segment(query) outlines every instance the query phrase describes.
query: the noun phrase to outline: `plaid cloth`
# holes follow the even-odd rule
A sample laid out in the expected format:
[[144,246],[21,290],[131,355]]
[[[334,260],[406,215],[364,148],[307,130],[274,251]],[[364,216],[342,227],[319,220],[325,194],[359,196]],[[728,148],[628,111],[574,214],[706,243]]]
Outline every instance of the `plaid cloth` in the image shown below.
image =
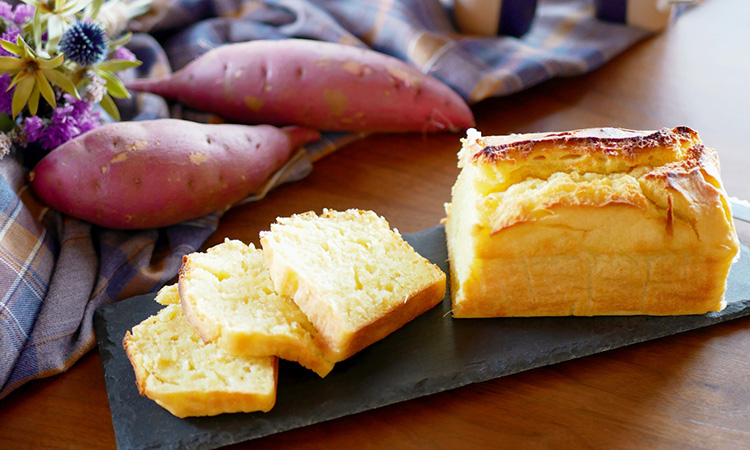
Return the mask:
[[[453,22],[449,0],[277,0],[265,2],[234,0],[154,0],[151,12],[130,24],[136,33],[129,47],[145,64],[128,76],[157,76],[179,68],[209,49],[230,42],[291,37],[316,39],[369,47],[405,60],[450,85],[471,104],[487,97],[511,94],[556,76],[571,76],[592,70],[647,35],[642,30],[596,21],[592,4],[584,0],[541,0],[531,32],[522,37],[472,38],[459,34]],[[219,213],[158,230],[128,231],[108,230],[64,216],[40,204],[25,184],[27,170],[13,158],[7,157],[0,162],[0,386],[0,399],[29,380],[63,372],[95,345],[91,315],[98,306],[138,294],[154,292],[175,276],[183,255],[198,249],[218,226]],[[322,141],[293,156],[287,165],[248,201],[256,200],[278,184],[298,179],[310,172],[313,162],[361,135],[327,134]],[[153,95],[141,94],[120,105],[124,117],[135,120],[172,116],[205,121],[213,118],[172,105]]]

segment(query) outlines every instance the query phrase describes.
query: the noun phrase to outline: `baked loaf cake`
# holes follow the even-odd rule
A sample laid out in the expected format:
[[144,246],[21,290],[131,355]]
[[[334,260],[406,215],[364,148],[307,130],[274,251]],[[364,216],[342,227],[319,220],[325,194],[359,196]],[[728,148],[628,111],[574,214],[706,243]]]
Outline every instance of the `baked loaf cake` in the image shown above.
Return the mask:
[[723,309],[728,270],[738,250],[738,241],[720,178],[717,152],[702,145],[698,133],[687,127],[651,131],[637,131],[607,128],[556,133],[482,137],[478,131],[470,129],[459,154],[460,173],[453,189],[452,202],[446,206],[446,229],[451,271],[453,317],[636,315],[700,314]]
[[140,394],[150,398],[176,416],[182,418],[190,416],[211,416],[224,413],[261,411],[267,412],[275,406],[276,397],[278,360],[274,357],[239,357],[226,353],[214,344],[204,344],[198,334],[186,320],[178,304],[170,304],[126,333],[123,344],[134,370]]
[[445,297],[446,275],[437,267],[414,251],[386,221],[371,211],[349,210],[342,212],[325,209],[321,216],[311,212],[280,218],[267,231],[261,232],[261,243],[274,286],[278,292],[291,296],[317,329],[325,345],[327,355],[334,361],[344,360],[365,347],[381,339],[439,303]]
[[333,369],[333,362],[327,360],[317,337],[317,331],[295,303],[290,298],[277,294],[265,265],[262,251],[237,240],[226,241],[207,250],[186,255],[179,273],[179,296],[185,316],[206,342],[213,342],[230,354],[257,356],[274,355],[286,360],[296,361],[323,377]]

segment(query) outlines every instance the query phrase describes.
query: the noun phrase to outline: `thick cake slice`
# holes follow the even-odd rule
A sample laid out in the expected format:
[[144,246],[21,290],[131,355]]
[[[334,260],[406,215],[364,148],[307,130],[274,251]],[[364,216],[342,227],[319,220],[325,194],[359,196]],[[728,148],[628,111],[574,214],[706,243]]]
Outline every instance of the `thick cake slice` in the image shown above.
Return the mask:
[[276,290],[292,297],[318,330],[326,346],[329,357],[336,361],[345,359],[367,346],[381,339],[439,303],[445,295],[446,276],[440,269],[415,252],[383,218],[370,211],[348,210],[343,212],[326,210],[319,216],[312,212],[277,219],[270,230],[261,233],[261,243]]
[[274,289],[261,250],[237,240],[228,240],[209,249],[204,253],[196,252],[184,257],[178,280],[180,302],[186,317],[206,342],[213,342],[229,353],[239,355],[263,356],[274,355],[286,360],[295,361],[324,377],[333,369],[333,362],[326,358],[317,337],[317,331],[295,303],[289,298],[278,294]]
[[137,386],[141,394],[153,400],[177,417],[218,415],[222,413],[268,411],[275,405],[276,397],[278,360],[274,357],[238,357],[225,352],[213,344],[204,344],[198,334],[185,319],[179,305],[171,304],[134,327],[124,338],[123,344],[135,372]]
[[607,128],[556,133],[483,137],[477,130],[470,130],[458,157],[461,171],[453,190],[452,202],[446,206],[446,232],[450,258],[453,317],[597,315],[657,315],[700,314],[723,309],[728,270],[739,248],[726,195],[721,185],[717,153],[702,144],[697,132],[685,127],[650,132]]

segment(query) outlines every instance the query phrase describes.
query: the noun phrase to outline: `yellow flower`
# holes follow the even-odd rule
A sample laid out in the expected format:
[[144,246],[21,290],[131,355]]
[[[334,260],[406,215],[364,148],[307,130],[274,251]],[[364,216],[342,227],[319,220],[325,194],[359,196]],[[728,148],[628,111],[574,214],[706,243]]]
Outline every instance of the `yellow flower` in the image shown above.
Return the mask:
[[55,84],[74,97],[79,98],[76,88],[72,81],[58,69],[63,62],[63,54],[51,59],[41,57],[29,47],[27,43],[19,36],[16,44],[3,40],[0,43],[3,48],[18,57],[0,57],[0,72],[7,72],[14,77],[8,89],[17,86],[12,101],[12,113],[14,118],[21,112],[28,102],[29,113],[36,115],[38,109],[40,94],[54,108],[56,107],[55,94],[51,84]]

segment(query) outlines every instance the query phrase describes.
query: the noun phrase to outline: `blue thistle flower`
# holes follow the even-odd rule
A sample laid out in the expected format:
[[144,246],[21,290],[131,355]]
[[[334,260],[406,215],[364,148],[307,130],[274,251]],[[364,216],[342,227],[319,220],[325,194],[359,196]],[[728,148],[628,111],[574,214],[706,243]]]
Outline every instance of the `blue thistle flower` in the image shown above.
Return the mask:
[[106,57],[108,53],[108,45],[106,33],[103,27],[99,24],[90,20],[79,20],[72,24],[63,34],[59,43],[59,48],[66,58],[73,61],[81,66],[87,67],[95,65],[103,61]]

